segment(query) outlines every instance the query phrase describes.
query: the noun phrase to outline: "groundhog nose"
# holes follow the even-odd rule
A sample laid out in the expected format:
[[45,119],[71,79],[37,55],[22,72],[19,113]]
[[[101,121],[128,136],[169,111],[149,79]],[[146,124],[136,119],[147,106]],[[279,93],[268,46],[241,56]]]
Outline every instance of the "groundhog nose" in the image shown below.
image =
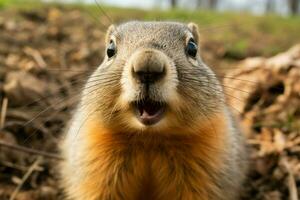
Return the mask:
[[137,56],[135,58],[132,65],[133,70],[133,76],[137,79],[142,83],[153,83],[161,79],[165,76],[165,70],[166,62],[158,53],[150,51],[146,51],[141,53]]

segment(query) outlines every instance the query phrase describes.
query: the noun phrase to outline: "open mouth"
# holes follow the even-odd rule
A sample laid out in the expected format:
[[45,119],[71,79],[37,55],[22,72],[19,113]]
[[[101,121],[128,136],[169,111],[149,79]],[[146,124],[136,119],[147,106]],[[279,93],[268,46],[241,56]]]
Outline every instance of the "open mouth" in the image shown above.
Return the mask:
[[145,125],[153,125],[161,120],[164,114],[166,105],[165,103],[161,102],[154,101],[148,98],[141,100],[133,103],[136,114],[138,119]]

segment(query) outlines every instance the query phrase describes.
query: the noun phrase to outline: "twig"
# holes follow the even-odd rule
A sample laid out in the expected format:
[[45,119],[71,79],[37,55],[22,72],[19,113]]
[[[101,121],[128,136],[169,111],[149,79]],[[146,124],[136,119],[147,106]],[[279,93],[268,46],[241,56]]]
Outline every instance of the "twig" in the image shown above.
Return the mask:
[[298,200],[298,195],[297,188],[294,176],[290,166],[286,160],[284,160],[283,163],[284,166],[288,172],[288,182],[289,196],[289,200]]
[[46,151],[41,151],[34,149],[33,149],[18,145],[6,143],[2,141],[0,141],[0,146],[1,146],[12,149],[19,151],[20,151],[31,154],[39,155],[41,156],[50,158],[59,160],[63,160],[63,158],[57,155],[57,154],[45,152]]
[[41,163],[42,159],[41,157],[38,157],[34,163],[29,167],[27,171],[22,178],[21,181],[15,189],[10,197],[10,199],[8,200],[14,200],[22,187],[26,181],[30,176],[33,172],[35,170],[38,168],[40,163]]
[[28,55],[33,57],[36,62],[39,66],[39,67],[43,69],[46,68],[47,64],[46,66],[46,63],[43,58],[39,52],[40,51],[35,50],[31,48],[27,47],[28,48],[25,48],[24,52]]
[[[0,161],[0,164],[6,167],[22,171],[27,171],[28,167],[27,167],[20,165],[7,161]],[[39,167],[35,169],[37,170],[35,171],[41,171],[45,170],[41,167]]]
[[6,97],[4,97],[1,108],[1,112],[0,123],[0,129],[3,129],[4,127],[6,115],[8,104],[8,98]]

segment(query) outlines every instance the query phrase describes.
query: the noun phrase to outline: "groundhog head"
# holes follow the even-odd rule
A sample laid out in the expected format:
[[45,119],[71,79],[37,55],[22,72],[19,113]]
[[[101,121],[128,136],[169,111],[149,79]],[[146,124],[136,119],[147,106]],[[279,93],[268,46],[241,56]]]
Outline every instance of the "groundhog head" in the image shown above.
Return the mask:
[[186,132],[202,121],[208,119],[216,113],[222,110],[224,100],[221,87],[214,74],[203,62],[200,57],[198,26],[192,23],[187,25],[173,22],[128,22],[118,26],[110,25],[106,37],[106,55],[104,61],[91,76],[86,85],[82,105],[88,107],[90,112],[102,123],[108,127],[127,132],[162,132],[182,133],[182,126]]

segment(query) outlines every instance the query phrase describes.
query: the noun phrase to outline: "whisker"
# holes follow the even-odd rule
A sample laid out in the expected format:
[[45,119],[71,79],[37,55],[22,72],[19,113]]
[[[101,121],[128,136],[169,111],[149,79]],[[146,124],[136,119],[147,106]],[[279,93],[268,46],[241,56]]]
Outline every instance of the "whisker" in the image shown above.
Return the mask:
[[241,89],[225,85],[226,84],[220,83],[215,83],[208,81],[204,81],[199,79],[187,78],[182,78],[182,80],[189,81],[193,81],[197,83],[204,83],[209,84],[204,86],[212,85],[216,85],[216,86],[220,85],[225,88],[228,88],[240,91],[244,93],[251,94],[253,94],[248,91],[245,91]]
[[101,12],[102,12],[112,25],[114,23],[111,17],[106,13],[102,7],[102,5],[101,7],[97,0],[94,0],[97,6],[100,11]]
[[88,11],[87,8],[85,10],[95,22],[100,24],[101,26],[101,27],[100,31],[105,34],[106,32],[107,26],[100,21],[93,13],[92,15],[92,11]]
[[[214,77],[218,77],[224,79],[230,79],[242,81],[247,82],[253,84],[257,85],[256,84],[260,82],[256,82],[252,80],[249,80],[238,78],[225,75],[219,75],[211,73],[212,74],[206,74],[206,75]],[[180,72],[180,74],[186,74],[188,75],[195,74],[195,72],[189,72],[191,73],[185,72]],[[197,77],[197,75],[194,76]]]
[[[225,99],[221,101],[223,103],[233,109],[239,114],[245,118],[248,119],[246,116],[243,116],[243,111],[241,111],[236,108],[232,105],[230,105]],[[225,95],[232,96],[232,97],[233,98],[237,98],[235,97],[234,97],[232,95],[226,94]],[[191,95],[187,94],[185,95],[188,96],[193,97]],[[242,102],[245,102],[240,100],[240,99],[236,99]],[[203,104],[201,102],[198,103]],[[203,106],[205,106],[204,104]]]
[[[60,110],[67,106],[71,104],[69,102],[65,103],[66,100],[64,98],[63,101],[61,101],[55,104],[57,106],[56,108],[52,106],[45,109],[39,113],[32,119],[23,125],[24,126],[25,126],[35,120],[39,117],[44,113],[52,108],[57,110],[49,116],[48,115],[47,119],[43,122],[46,123],[51,120],[53,116],[54,116],[58,113],[62,111]],[[37,134],[37,130],[36,130],[29,136],[24,140],[24,145],[28,140],[28,139],[32,137],[36,132]],[[72,104],[77,103],[76,98],[74,98],[74,96],[70,96],[69,99],[71,99],[73,101]],[[85,104],[81,104],[81,106],[85,107]],[[38,127],[42,128],[43,126],[43,124]],[[101,88],[96,88],[95,91],[99,89]],[[77,95],[74,95],[77,96],[81,95],[81,93]],[[89,102],[85,103],[88,104]],[[87,94],[88,95],[90,92]],[[96,99],[95,97],[94,99]],[[90,102],[92,102],[91,100]]]
[[[21,108],[25,108],[32,105],[33,104],[35,104],[43,100],[45,100],[50,97],[58,95],[61,91],[59,91],[65,87],[67,86],[65,85],[58,87],[58,92],[44,96],[35,100],[33,100],[33,101],[22,106]],[[111,73],[113,74],[109,77],[106,77],[102,79],[88,80],[90,81],[82,80],[74,80],[69,82],[69,84],[87,83],[88,83],[110,79],[117,77],[117,74],[115,74]],[[97,75],[91,76],[89,77],[95,78],[100,77],[103,75],[101,74]],[[81,87],[80,89],[82,89]]]
[[[257,82],[252,80],[248,80],[234,77],[226,76],[227,75],[221,76],[220,76],[213,74],[207,74],[207,76],[218,77],[224,79],[230,79],[248,83],[254,86],[257,86],[255,85],[262,83],[258,81]],[[274,85],[276,86],[272,86],[272,88],[280,90],[282,89],[281,87]],[[190,75],[194,73],[190,72],[192,73],[182,72],[181,72],[181,74],[183,74]],[[197,75],[193,76],[196,77],[197,77]],[[222,81],[221,83],[223,84]]]
[[[31,122],[39,117],[46,112],[52,108],[52,106],[49,107],[40,112],[34,117],[30,120],[23,125],[26,126],[31,123]],[[91,86],[88,86],[86,89],[92,88],[98,86],[99,86],[100,83],[96,84],[95,84]],[[112,77],[108,78],[108,81],[104,81],[104,83],[102,82],[100,82],[104,84],[102,85],[104,85],[111,82],[111,78]],[[60,104],[64,101],[66,100],[64,99],[60,101],[55,103],[56,105],[56,106]],[[75,97],[78,96],[82,95],[81,94],[81,93],[77,94],[76,93]],[[74,96],[71,97],[74,98]],[[97,80],[100,81],[102,80]]]
[[80,131],[83,127],[87,121],[88,121],[91,116],[92,115],[96,113],[96,112],[100,110],[96,109],[92,111],[88,113],[87,112],[87,116],[83,121],[75,135],[75,138],[73,138],[73,142],[72,141],[71,146],[72,144],[73,143],[75,139],[77,139],[77,137]]

